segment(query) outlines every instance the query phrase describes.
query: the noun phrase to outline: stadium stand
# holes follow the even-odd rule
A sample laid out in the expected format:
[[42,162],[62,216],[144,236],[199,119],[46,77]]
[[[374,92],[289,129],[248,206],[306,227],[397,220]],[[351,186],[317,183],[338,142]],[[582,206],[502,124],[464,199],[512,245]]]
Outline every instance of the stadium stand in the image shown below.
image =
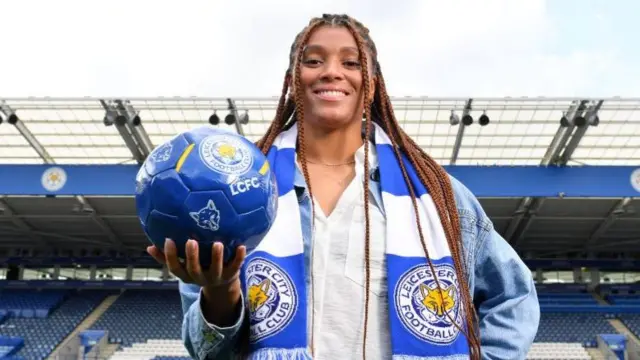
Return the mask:
[[151,355],[162,354],[168,356],[189,356],[181,342],[181,328],[182,322],[180,297],[177,291],[159,290],[130,290],[123,293],[118,299],[99,319],[91,328],[108,331],[110,343],[120,344],[123,350],[116,353],[114,358],[122,358],[133,355]]
[[[33,98],[0,100],[0,172],[11,175],[0,182],[0,284],[0,359],[24,360],[47,359],[189,359],[181,341],[181,306],[174,277],[143,253],[147,241],[137,221],[131,186],[137,167],[155,147],[180,131],[207,123],[232,128],[253,140],[264,132],[277,107],[277,99],[146,98],[142,99]],[[505,98],[475,99],[405,97],[392,99],[400,124],[426,151],[475,192],[498,232],[518,251],[535,275],[542,314],[536,340],[526,359],[537,360],[640,358],[640,171],[633,170],[640,166],[640,99]],[[230,108],[252,114],[249,123],[220,124],[211,114],[227,112]],[[485,172],[497,169],[505,172],[507,181],[500,183]],[[567,172],[541,178],[553,165]],[[489,124],[481,127],[476,120],[486,113]],[[472,124],[464,127],[465,115],[471,115]],[[588,176],[573,171],[577,168],[591,171]],[[604,183],[595,185],[591,176]],[[524,172],[535,178],[523,178]]]
[[15,354],[17,358],[30,359],[41,359],[49,355],[60,342],[79,325],[82,320],[108,295],[103,291],[73,291],[45,290],[41,291],[27,290],[8,291],[5,289],[1,294],[0,303],[1,311],[6,311],[9,315],[0,325],[0,335],[8,337],[21,337],[24,341],[24,347]]

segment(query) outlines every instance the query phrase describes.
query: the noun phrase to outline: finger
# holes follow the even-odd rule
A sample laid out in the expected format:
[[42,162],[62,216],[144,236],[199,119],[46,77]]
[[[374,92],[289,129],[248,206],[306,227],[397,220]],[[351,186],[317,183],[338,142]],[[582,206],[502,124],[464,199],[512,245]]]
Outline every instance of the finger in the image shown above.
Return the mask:
[[215,242],[212,247],[211,262],[209,272],[210,276],[210,280],[219,281],[223,273],[223,254],[224,248],[223,244],[219,242]]
[[201,282],[203,277],[199,258],[199,248],[198,243],[194,240],[188,240],[186,246],[186,254],[187,260],[186,265],[186,269],[190,277],[198,282]]
[[232,274],[235,274],[240,271],[240,269],[245,259],[246,255],[246,247],[244,246],[240,246],[236,249],[236,252],[235,256],[233,260],[229,265],[228,267],[227,267]]
[[166,264],[166,262],[165,255],[155,246],[148,246],[146,250],[147,250],[148,254],[154,258],[158,263],[162,264]]
[[178,259],[177,250],[175,243],[172,240],[168,239],[165,242],[164,252],[165,254],[166,263],[169,269],[175,276],[179,278],[185,282],[192,282],[189,276]]

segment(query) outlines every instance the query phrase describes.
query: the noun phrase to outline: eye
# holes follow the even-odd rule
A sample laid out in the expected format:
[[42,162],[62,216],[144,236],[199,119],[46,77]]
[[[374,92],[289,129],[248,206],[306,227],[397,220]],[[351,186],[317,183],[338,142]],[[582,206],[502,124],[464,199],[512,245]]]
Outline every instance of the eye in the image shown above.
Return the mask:
[[361,66],[360,62],[356,61],[346,61],[345,60],[344,65],[351,68],[355,68],[359,69]]
[[316,59],[305,59],[304,61],[303,59],[303,64],[313,66],[318,65],[322,62],[320,60]]

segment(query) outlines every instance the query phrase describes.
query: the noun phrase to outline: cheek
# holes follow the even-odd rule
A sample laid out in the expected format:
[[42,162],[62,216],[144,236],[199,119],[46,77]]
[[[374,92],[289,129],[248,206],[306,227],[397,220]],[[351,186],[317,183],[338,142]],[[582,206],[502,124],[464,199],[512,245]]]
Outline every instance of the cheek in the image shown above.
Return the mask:
[[[300,90],[303,90],[307,88],[312,85],[317,76],[312,69],[307,69],[303,68],[300,72],[300,84],[303,89]],[[293,87],[295,88],[297,84],[293,83]]]

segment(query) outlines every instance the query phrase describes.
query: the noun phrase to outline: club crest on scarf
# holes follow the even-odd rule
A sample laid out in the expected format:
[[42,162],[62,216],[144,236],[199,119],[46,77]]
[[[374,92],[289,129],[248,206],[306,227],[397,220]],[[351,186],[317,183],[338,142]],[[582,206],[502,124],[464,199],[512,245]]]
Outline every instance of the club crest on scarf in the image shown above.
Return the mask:
[[397,306],[398,317],[405,328],[419,338],[425,341],[440,345],[451,344],[458,336],[459,332],[458,327],[463,327],[463,320],[461,302],[459,298],[459,287],[454,267],[446,263],[434,265],[435,273],[442,289],[439,290],[431,268],[426,264],[417,265],[405,272],[401,277],[395,289],[395,299]]
[[250,341],[256,342],[277,334],[287,326],[293,318],[297,305],[297,294],[290,276],[273,262],[263,258],[254,258],[247,264],[245,273],[246,279],[246,292],[251,326]]

